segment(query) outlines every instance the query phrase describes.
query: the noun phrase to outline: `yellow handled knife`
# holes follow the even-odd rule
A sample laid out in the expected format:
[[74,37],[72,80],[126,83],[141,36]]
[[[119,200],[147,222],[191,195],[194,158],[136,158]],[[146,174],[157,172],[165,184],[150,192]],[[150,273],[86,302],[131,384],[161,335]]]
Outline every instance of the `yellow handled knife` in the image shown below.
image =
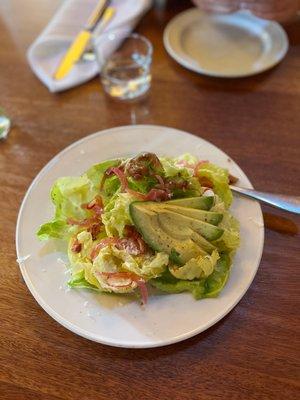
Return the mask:
[[57,80],[63,79],[70,71],[76,62],[78,62],[86,48],[86,47],[90,40],[93,31],[99,21],[102,17],[106,20],[111,18],[112,11],[107,6],[110,1],[104,0],[100,0],[90,16],[86,26],[76,37],[69,48],[54,74],[54,78]]

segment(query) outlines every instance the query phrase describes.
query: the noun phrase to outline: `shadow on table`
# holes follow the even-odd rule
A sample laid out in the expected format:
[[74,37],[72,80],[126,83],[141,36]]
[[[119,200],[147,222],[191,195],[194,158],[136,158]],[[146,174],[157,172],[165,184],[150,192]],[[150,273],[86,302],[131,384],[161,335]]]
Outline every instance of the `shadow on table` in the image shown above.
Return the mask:
[[[263,216],[264,220],[265,228],[282,234],[293,236],[299,234],[299,229],[297,225],[292,219],[280,215],[267,212],[263,212]],[[300,217],[294,217],[297,219]]]
[[270,231],[279,233],[283,235],[292,236],[297,236],[299,233],[300,219],[300,215],[284,211],[285,210],[278,209],[266,204],[262,204],[262,209],[264,221],[265,229]]
[[186,82],[190,82],[193,86],[198,88],[202,90],[215,91],[231,91],[237,93],[254,92],[260,88],[280,67],[280,64],[267,71],[249,77],[231,78],[211,77],[199,74],[195,72],[188,70],[180,65],[175,61],[170,58],[169,66],[180,78]]

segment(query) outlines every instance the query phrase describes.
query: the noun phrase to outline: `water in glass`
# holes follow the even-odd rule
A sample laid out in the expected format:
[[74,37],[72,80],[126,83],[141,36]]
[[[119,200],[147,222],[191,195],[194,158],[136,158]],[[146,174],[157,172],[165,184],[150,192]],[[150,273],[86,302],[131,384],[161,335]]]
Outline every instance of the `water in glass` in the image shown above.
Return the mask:
[[102,70],[102,83],[106,92],[113,97],[116,97],[122,99],[130,99],[138,97],[145,93],[149,88],[151,82],[151,78],[149,62],[147,62],[147,58],[135,52],[130,58],[120,58],[116,55],[107,61]]

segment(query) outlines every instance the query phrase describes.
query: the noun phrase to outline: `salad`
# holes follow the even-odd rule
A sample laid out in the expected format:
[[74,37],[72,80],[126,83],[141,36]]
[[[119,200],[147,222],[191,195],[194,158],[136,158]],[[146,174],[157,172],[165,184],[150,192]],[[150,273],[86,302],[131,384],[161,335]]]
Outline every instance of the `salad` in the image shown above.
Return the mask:
[[197,299],[217,296],[223,288],[228,278],[234,254],[239,245],[239,224],[229,211],[232,200],[232,195],[229,185],[230,178],[228,171],[204,160],[200,161],[188,153],[175,158],[159,157],[152,153],[142,153],[132,158],[108,160],[93,166],[80,177],[62,177],[55,182],[51,190],[51,198],[55,208],[54,218],[39,228],[37,235],[40,240],[61,239],[68,242],[68,253],[71,275],[68,285],[72,288],[90,289],[98,292],[127,293],[136,293],[143,303],[147,303],[148,289],[151,285],[163,292],[172,293],[189,292]]

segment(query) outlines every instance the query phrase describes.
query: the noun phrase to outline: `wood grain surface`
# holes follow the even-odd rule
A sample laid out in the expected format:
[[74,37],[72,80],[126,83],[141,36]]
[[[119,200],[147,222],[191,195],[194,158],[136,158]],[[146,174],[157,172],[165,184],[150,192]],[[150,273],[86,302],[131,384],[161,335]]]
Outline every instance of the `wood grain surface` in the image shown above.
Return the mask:
[[131,350],[108,347],[88,341],[70,332],[51,319],[37,304],[22,281],[16,260],[14,237],[18,208],[29,184],[45,163],[66,146],[90,133],[115,126],[139,123],[166,125],[191,132],[210,141],[224,150],[243,168],[256,188],[277,192],[299,195],[300,171],[300,20],[296,20],[286,26],[291,45],[285,60],[273,70],[251,78],[234,80],[209,79],[190,72],[175,63],[165,52],[162,41],[162,33],[167,22],[178,12],[190,6],[189,1],[168,1],[166,10],[155,9],[148,13],[137,29],[151,40],[154,46],[153,83],[148,98],[137,104],[117,103],[105,97],[97,78],[82,86],[60,94],[51,94],[32,73],[26,61],[26,49],[50,19],[60,2],[56,0],[0,0],[0,104],[12,119],[13,127],[7,141],[0,143],[0,250],[1,254],[0,289],[0,399],[11,400],[33,399],[37,400],[152,399],[220,399],[275,400],[299,398],[299,218],[265,207],[266,234],[263,258],[256,278],[245,296],[229,315],[207,331],[185,342],[157,349]]

